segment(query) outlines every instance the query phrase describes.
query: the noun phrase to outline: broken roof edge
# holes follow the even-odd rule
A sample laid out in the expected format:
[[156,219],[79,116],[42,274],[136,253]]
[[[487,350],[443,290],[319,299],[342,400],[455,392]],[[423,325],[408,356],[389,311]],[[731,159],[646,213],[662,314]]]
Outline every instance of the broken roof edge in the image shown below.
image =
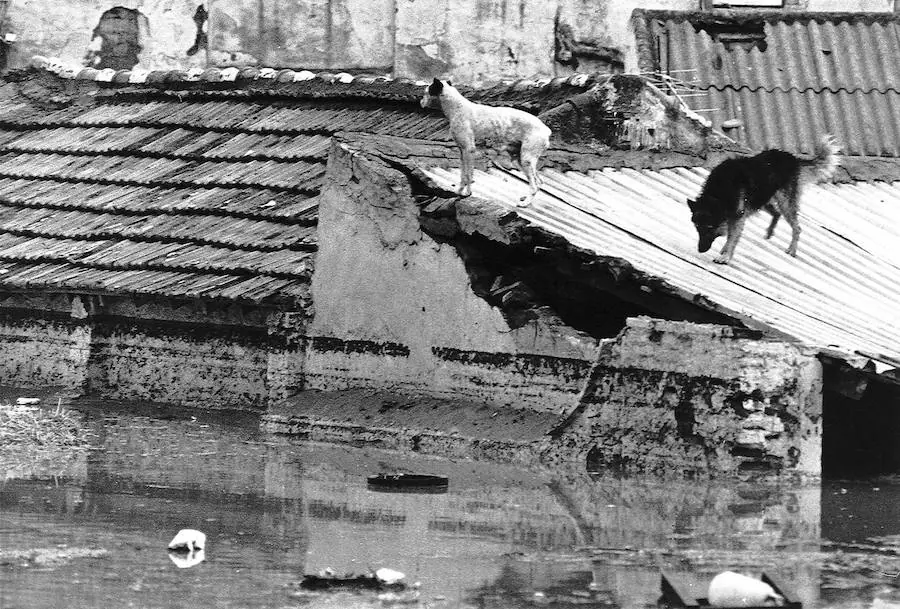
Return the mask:
[[[670,150],[640,150],[612,149],[598,150],[583,145],[551,140],[550,147],[542,157],[540,164],[541,169],[551,168],[560,171],[573,171],[581,173],[612,168],[643,169],[654,170],[676,168],[712,167],[728,157],[732,150],[711,151],[705,156]],[[332,137],[336,145],[344,144],[363,153],[412,169],[423,166],[437,166],[447,168],[458,168],[460,164],[459,147],[453,142],[410,138],[399,136],[379,135],[360,132],[340,132]],[[504,167],[506,155],[491,148],[480,149],[473,164],[477,170],[492,167],[508,170]]]

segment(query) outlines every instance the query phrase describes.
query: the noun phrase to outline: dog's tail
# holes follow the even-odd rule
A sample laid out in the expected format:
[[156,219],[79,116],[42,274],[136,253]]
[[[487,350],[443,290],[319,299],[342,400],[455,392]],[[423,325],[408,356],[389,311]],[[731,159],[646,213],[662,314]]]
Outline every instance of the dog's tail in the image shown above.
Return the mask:
[[816,174],[817,181],[828,181],[833,177],[839,165],[839,161],[838,154],[840,150],[835,138],[831,134],[826,134],[818,142],[815,149],[815,155],[811,162],[813,168]]

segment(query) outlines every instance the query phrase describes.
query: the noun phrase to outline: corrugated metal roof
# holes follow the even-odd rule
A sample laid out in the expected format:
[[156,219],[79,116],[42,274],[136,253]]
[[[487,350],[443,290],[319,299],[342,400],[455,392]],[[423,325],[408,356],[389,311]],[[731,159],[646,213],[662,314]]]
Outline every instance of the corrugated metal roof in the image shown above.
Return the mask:
[[[784,254],[791,232],[783,222],[769,243],[763,237],[770,217],[765,213],[750,218],[730,266],[713,264],[711,253],[699,254],[686,200],[698,194],[709,171],[685,168],[660,170],[607,169],[586,174],[543,170],[544,187],[530,207],[515,209],[522,218],[599,255],[624,259],[639,271],[660,280],[688,299],[705,299],[754,326],[782,332],[812,346],[862,354],[900,367],[900,251],[895,246],[900,234],[900,183],[878,184],[819,185],[809,187],[803,196],[801,211],[802,234],[796,259]],[[529,190],[522,176],[494,169],[475,173],[473,195],[512,205]],[[449,189],[458,182],[458,170],[433,168],[426,171],[438,184]]]
[[[759,17],[760,44],[734,42],[731,29],[719,34],[720,26],[728,18],[706,19],[694,12],[681,14],[665,13],[663,18],[650,18],[650,33],[664,38],[665,50],[660,52],[660,68],[673,74],[685,74],[703,88],[739,88],[789,91],[796,90],[863,92],[900,90],[900,68],[895,60],[900,54],[900,20],[885,16],[878,20],[862,15],[855,19],[849,15],[769,13]],[[747,15],[734,22],[743,24],[740,29],[746,32],[754,31],[755,20]]]
[[720,127],[724,121],[736,118],[745,126],[738,130],[728,130],[729,134],[753,149],[778,148],[804,154],[813,154],[815,143],[826,133],[834,135],[841,146],[843,155],[900,157],[900,92],[890,91],[880,93],[844,92],[753,91],[746,89],[710,89],[704,95],[684,98],[688,105]]
[[739,130],[728,130],[728,134],[755,149],[774,147],[808,154],[822,133],[836,134],[845,154],[867,156],[898,156],[897,137],[900,132],[900,55],[900,20],[892,15],[808,13],[735,13],[732,17],[699,12],[635,11],[642,71],[666,73],[684,84],[684,99],[689,106],[720,128],[725,120],[738,119],[744,126]]

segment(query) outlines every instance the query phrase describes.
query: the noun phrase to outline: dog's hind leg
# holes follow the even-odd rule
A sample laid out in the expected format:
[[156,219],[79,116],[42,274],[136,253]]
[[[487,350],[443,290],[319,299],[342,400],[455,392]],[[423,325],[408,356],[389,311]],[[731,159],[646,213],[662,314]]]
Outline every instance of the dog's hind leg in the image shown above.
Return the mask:
[[796,257],[797,246],[800,237],[801,229],[798,216],[799,205],[799,186],[796,180],[785,191],[780,201],[780,209],[786,221],[791,226],[792,232],[791,240],[786,252],[789,256]]
[[530,194],[522,200],[522,205],[525,206],[530,204],[539,190],[541,185],[541,179],[538,173],[537,168],[540,157],[548,146],[548,141],[544,138],[537,137],[527,139],[523,142],[520,157],[520,165],[528,180],[530,189]]
[[772,214],[772,218],[770,223],[766,232],[765,238],[769,240],[772,236],[775,228],[781,215],[780,213],[776,211],[770,210]]
[[796,215],[790,215],[792,216],[785,215],[786,220],[792,228],[792,234],[791,241],[788,248],[786,249],[786,253],[793,257],[796,257],[797,247],[801,231],[799,221]]

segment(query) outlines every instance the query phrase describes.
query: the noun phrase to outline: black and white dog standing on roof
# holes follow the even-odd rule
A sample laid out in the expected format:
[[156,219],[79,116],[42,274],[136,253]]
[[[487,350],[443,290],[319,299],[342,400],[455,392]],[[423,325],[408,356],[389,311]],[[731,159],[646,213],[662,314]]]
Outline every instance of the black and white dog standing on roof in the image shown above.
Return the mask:
[[726,159],[711,171],[698,198],[688,202],[699,238],[698,249],[701,253],[708,251],[718,236],[727,236],[726,243],[714,262],[721,264],[730,263],[747,217],[765,208],[773,216],[766,234],[767,239],[771,237],[779,219],[782,215],[792,228],[792,238],[786,253],[795,257],[801,230],[798,217],[800,196],[803,185],[831,179],[839,164],[837,156],[839,149],[832,136],[826,135],[818,142],[813,159],[800,159],[791,153],[774,149],[766,150],[752,157]]
[[449,120],[451,136],[460,148],[462,165],[458,193],[463,196],[470,196],[473,177],[473,158],[477,143],[488,143],[495,147],[506,147],[512,158],[518,158],[520,166],[529,181],[530,195],[519,200],[521,206],[529,205],[540,188],[540,179],[537,172],[538,161],[549,145],[551,129],[535,116],[514,108],[489,106],[469,101],[449,83],[435,78],[427,87],[421,102],[423,108],[440,108]]

